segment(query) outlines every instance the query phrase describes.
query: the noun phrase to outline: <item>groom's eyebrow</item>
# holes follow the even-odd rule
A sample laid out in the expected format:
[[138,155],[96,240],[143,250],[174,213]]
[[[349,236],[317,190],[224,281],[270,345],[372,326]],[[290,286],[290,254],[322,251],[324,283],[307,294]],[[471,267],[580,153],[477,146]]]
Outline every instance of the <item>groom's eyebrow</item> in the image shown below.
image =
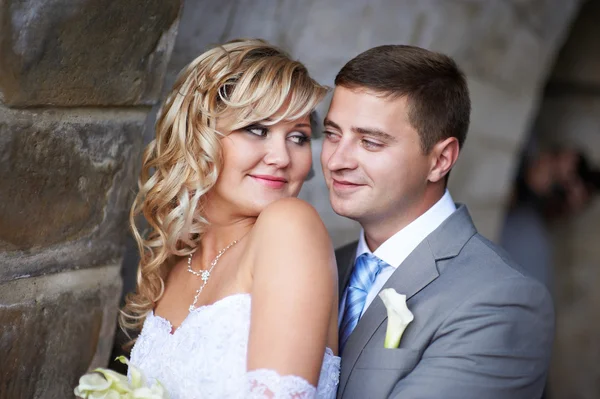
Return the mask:
[[396,141],[395,137],[379,129],[375,128],[353,127],[352,126],[351,130],[359,134],[368,135],[385,141],[392,142]]
[[340,126],[334,122],[327,118],[325,118],[324,121],[324,126],[327,126],[332,127],[336,129],[341,131],[342,130]]
[[[395,137],[379,129],[375,128],[353,127],[352,126],[351,130],[358,134],[368,135],[385,141],[392,142],[396,141]],[[337,124],[329,119],[325,118],[324,121],[324,126],[328,126],[341,131],[341,127]]]

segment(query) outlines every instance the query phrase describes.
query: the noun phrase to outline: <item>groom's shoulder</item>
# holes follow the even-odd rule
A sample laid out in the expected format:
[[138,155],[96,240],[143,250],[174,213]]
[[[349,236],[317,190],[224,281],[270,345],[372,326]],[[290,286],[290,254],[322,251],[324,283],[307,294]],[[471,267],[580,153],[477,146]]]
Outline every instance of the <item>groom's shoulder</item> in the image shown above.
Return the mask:
[[525,267],[516,263],[505,250],[479,233],[475,233],[465,245],[458,256],[449,262],[447,269],[452,275],[455,272],[461,274],[464,279],[469,280],[476,285],[490,287],[503,285],[508,286],[516,284],[528,287],[533,290],[545,290],[544,285],[539,282],[534,278],[530,276]]
[[[476,233],[464,248],[466,254],[472,258],[472,263],[477,263],[485,265],[492,268],[497,268],[504,271],[508,274],[522,275],[528,277],[523,268],[515,262],[514,262],[506,251],[498,245],[479,233]],[[484,260],[488,260],[485,262],[481,262]]]
[[477,232],[465,244],[457,257],[437,260],[439,276],[431,286],[429,294],[438,296],[442,309],[447,309],[450,315],[446,315],[448,326],[454,321],[460,320],[467,315],[471,316],[481,311],[494,313],[498,317],[506,321],[510,320],[514,321],[533,320],[526,312],[507,310],[516,308],[531,309],[550,320],[553,318],[554,306],[550,293],[545,285],[528,274],[525,269],[513,261],[503,249]]

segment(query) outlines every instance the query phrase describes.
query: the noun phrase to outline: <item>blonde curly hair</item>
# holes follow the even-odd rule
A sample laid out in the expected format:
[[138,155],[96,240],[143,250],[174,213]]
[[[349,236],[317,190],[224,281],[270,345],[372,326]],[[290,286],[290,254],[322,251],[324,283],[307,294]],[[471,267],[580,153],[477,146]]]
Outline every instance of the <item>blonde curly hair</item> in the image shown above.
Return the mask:
[[[142,169],[138,184],[139,191],[131,208],[130,223],[140,254],[136,292],[128,295],[125,305],[120,315],[119,322],[123,330],[139,330],[148,314],[163,294],[166,275],[176,259],[194,252],[208,224],[202,213],[202,204],[206,193],[215,185],[222,167],[222,155],[220,140],[224,134],[216,130],[217,120],[227,112],[227,120],[235,120],[234,124],[225,130],[232,131],[260,121],[265,124],[274,124],[284,120],[294,120],[310,113],[326,94],[327,89],[312,79],[303,65],[293,60],[282,50],[260,39],[233,40],[213,48],[199,56],[182,71],[157,116],[156,137],[144,150]],[[148,234],[143,234],[136,225],[135,220],[141,213],[149,224]]]

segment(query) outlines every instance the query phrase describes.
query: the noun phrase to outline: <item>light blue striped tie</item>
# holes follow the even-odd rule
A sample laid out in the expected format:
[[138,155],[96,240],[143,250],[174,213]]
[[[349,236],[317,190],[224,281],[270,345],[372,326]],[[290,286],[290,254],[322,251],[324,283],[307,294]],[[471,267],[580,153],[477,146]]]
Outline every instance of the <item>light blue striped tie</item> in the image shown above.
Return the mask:
[[368,293],[380,271],[388,265],[385,262],[373,255],[368,253],[364,253],[357,258],[347,289],[344,312],[340,328],[340,333],[339,337],[340,343],[340,353],[341,353],[348,339],[358,322],[363,311]]

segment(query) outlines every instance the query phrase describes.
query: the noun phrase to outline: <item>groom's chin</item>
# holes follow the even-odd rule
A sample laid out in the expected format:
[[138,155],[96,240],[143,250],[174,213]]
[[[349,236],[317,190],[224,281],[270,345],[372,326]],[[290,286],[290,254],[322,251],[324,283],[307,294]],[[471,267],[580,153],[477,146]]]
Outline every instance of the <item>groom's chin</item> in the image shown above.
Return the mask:
[[356,204],[351,199],[347,198],[341,198],[334,193],[330,191],[329,201],[330,199],[330,204],[333,210],[337,215],[349,218],[354,220],[360,214],[359,210],[353,208],[356,208]]

